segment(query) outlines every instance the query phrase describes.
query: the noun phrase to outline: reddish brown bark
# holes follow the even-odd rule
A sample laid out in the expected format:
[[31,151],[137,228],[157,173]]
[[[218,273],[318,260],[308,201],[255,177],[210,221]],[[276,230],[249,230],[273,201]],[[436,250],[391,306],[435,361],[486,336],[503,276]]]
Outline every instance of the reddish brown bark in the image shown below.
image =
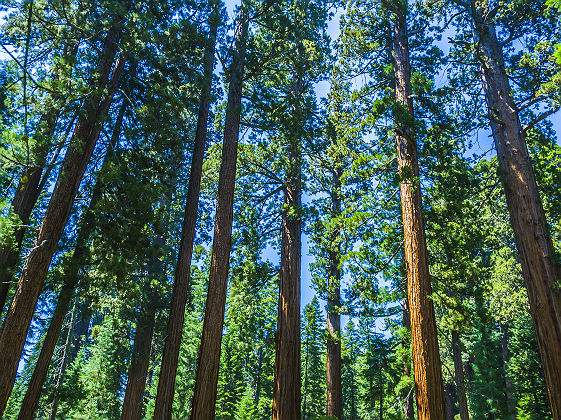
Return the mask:
[[[64,319],[68,311],[79,277],[78,272],[84,264],[84,257],[86,252],[88,241],[94,228],[94,215],[93,211],[103,192],[103,185],[98,174],[89,205],[85,211],[79,225],[74,252],[67,268],[63,274],[63,283],[53,315],[31,378],[24,397],[18,418],[22,420],[32,418],[35,412],[53,355],[63,326]],[[123,101],[116,121],[111,143],[113,146],[117,142],[127,102]],[[100,175],[106,172],[112,151],[108,149],[99,172]]]
[[301,412],[301,385],[300,304],[301,241],[301,147],[299,139],[290,139],[288,152],[289,166],[285,180],[284,203],[282,214],[281,261],[280,273],[274,379],[272,416],[273,420],[299,419]]
[[235,36],[235,44],[230,72],[230,80],[222,152],[222,158],[218,184],[216,214],[209,280],[204,319],[194,393],[192,403],[191,420],[214,418],[217,391],[218,373],[224,317],[231,244],[231,236],[233,216],[233,207],[239,128],[241,113],[242,90],[249,14],[249,1],[242,0]]
[[160,370],[154,417],[160,419],[167,419],[171,417],[178,360],[184,321],[185,307],[187,301],[189,288],[192,252],[194,240],[204,155],[207,133],[207,129],[215,51],[216,39],[219,22],[218,10],[219,2],[211,1],[213,9],[210,19],[210,31],[204,66],[203,82],[190,173],[187,198],[182,228],[181,240],[175,273],[174,286],[167,328],[167,334],[162,357],[162,364]]
[[28,328],[51,261],[61,236],[80,183],[97,141],[103,120],[107,112],[124,66],[124,60],[121,56],[115,64],[107,95],[103,97],[102,87],[106,86],[123,29],[123,17],[117,17],[105,40],[104,45],[97,68],[96,88],[84,105],[86,112],[78,121],[70,144],[61,167],[60,173],[36,239],[22,272],[12,303],[7,313],[0,337],[0,366],[5,367],[0,379],[0,413],[3,413],[15,379],[19,359],[23,349]]
[[553,418],[557,420],[561,419],[561,294],[558,283],[561,278],[561,269],[554,255],[554,248],[534,175],[517,109],[514,101],[505,67],[502,48],[498,41],[494,25],[482,17],[488,14],[483,5],[478,6],[473,2],[470,11],[478,40],[480,59],[480,75],[489,111],[490,123],[493,135],[511,222],[527,288],[530,308],[539,348]]
[[[327,313],[327,327],[328,331],[326,365],[327,369],[326,377],[327,387],[326,415],[341,420],[343,415],[341,373],[341,337],[340,314],[340,286],[341,280],[339,238],[340,230],[335,228],[331,245],[335,247],[329,251],[329,273],[328,290]],[[341,215],[341,184],[342,168],[337,168],[333,174],[333,188],[331,200],[331,216],[334,220]]]
[[413,115],[413,106],[410,79],[411,72],[409,58],[406,11],[402,10],[395,13],[394,28],[394,39],[396,99],[399,108],[396,113],[396,138],[398,169],[401,178],[400,187],[401,204],[404,234],[404,257],[406,266],[408,299],[410,314],[412,349],[418,420],[445,419],[445,412],[440,359],[433,303],[429,297],[432,293],[429,271],[419,175],[419,170],[416,144],[411,122]]

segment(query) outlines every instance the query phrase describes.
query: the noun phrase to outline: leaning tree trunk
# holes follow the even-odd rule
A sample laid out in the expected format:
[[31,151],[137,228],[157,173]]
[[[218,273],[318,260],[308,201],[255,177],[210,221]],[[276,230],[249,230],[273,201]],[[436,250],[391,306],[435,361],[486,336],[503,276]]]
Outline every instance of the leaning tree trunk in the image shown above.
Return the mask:
[[188,296],[192,254],[195,232],[205,146],[207,134],[207,129],[217,32],[219,24],[219,2],[211,0],[213,9],[210,19],[210,31],[204,66],[203,83],[201,93],[198,118],[191,164],[186,206],[184,215],[180,245],[175,273],[174,287],[168,320],[167,331],[159,377],[154,417],[158,419],[167,419],[171,417],[177,368],[184,322],[185,308]]
[[277,325],[272,416],[272,420],[280,420],[299,419],[301,412],[301,390],[300,297],[301,245],[301,145],[299,139],[290,139],[288,147],[289,168],[286,175],[282,216],[281,260]]
[[[11,211],[18,216],[22,225],[14,233],[14,246],[0,248],[0,314],[4,308],[9,290],[13,280],[13,273],[17,265],[20,250],[31,214],[41,192],[41,179],[61,109],[65,104],[64,96],[58,93],[53,95],[46,103],[46,108],[39,120],[35,134],[36,145],[32,151],[33,161],[30,166],[25,169],[17,186],[11,205]],[[77,51],[77,45],[68,46],[69,52],[65,51],[66,61],[74,61]],[[62,75],[62,69],[56,66],[53,78],[58,81]]]
[[415,384],[418,419],[423,420],[445,419],[445,412],[441,368],[433,303],[430,297],[432,291],[429,273],[428,260],[419,176],[419,170],[416,146],[412,124],[409,120],[413,118],[413,108],[410,75],[406,11],[402,10],[395,15],[394,32],[396,99],[398,108],[396,126],[396,140],[398,168],[401,180],[400,185],[401,204],[404,234],[404,254],[407,276],[407,286],[410,315],[412,348]]
[[454,373],[458,399],[460,416],[461,420],[469,420],[469,416],[467,398],[466,393],[464,372],[462,358],[462,343],[460,337],[459,332],[454,330],[451,334],[452,336],[452,344],[454,367]]
[[512,227],[527,289],[531,312],[539,348],[553,418],[557,420],[561,419],[561,292],[559,286],[561,275],[561,269],[554,251],[551,235],[549,231],[518,113],[512,94],[505,68],[502,48],[498,41],[494,25],[481,17],[486,13],[473,3],[471,12],[480,48],[480,74],[487,104],[494,141]]
[[224,317],[231,244],[234,192],[241,107],[243,78],[249,17],[249,0],[243,0],[241,6],[235,37],[235,44],[230,72],[230,80],[222,152],[222,159],[218,184],[216,214],[209,280],[204,319],[194,393],[192,403],[191,420],[214,418],[217,391],[218,373]]
[[[327,400],[326,415],[341,420],[343,415],[341,373],[341,339],[340,316],[340,285],[341,281],[340,258],[340,246],[339,241],[340,229],[336,228],[333,235],[331,248],[328,255],[329,259],[329,269],[327,311],[327,328],[328,332],[326,365],[327,393]],[[342,169],[338,167],[333,174],[333,187],[331,201],[331,219],[337,219],[341,214],[341,183]]]
[[[88,242],[95,226],[94,219],[94,210],[103,193],[103,185],[101,178],[108,168],[112,151],[108,150],[105,156],[93,189],[88,209],[85,210],[79,225],[74,251],[71,259],[63,274],[63,283],[53,315],[42,346],[41,351],[23,400],[18,418],[21,420],[33,418],[47,374],[64,321],[67,312],[79,278],[78,272],[84,265],[84,258],[86,253]],[[115,125],[111,142],[112,148],[117,143],[127,102],[123,100]]]
[[97,68],[97,77],[96,88],[85,104],[85,115],[79,118],[69,147],[61,167],[60,173],[36,239],[22,272],[13,300],[6,316],[0,337],[0,365],[4,370],[0,378],[0,414],[3,413],[14,383],[19,359],[23,349],[28,329],[53,256],[69,215],[75,197],[98,138],[102,123],[111,102],[112,95],[117,85],[124,66],[124,57],[120,57],[115,64],[107,96],[102,98],[103,89],[106,85],[122,33],[124,22],[122,16],[119,16],[107,35]]

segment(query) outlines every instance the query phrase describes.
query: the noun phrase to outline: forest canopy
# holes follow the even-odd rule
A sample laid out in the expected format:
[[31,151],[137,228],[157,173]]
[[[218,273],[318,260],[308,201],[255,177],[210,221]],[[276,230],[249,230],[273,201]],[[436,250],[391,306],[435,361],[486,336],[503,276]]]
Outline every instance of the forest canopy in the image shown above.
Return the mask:
[[510,419],[561,420],[561,140],[561,1],[555,0],[1,0],[0,17],[0,418],[7,419],[362,419],[458,420]]

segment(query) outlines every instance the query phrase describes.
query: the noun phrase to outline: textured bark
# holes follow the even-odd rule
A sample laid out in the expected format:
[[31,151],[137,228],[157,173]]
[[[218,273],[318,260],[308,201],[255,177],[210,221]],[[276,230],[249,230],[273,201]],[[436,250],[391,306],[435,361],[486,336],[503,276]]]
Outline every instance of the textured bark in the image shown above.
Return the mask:
[[128,377],[122,409],[121,420],[136,420],[142,418],[143,400],[150,358],[150,353],[155,321],[155,309],[152,301],[144,302],[137,321],[137,325],[131,358],[131,364],[128,373]]
[[561,269],[554,255],[554,250],[523,132],[505,68],[502,48],[498,41],[494,25],[482,18],[486,13],[483,4],[473,3],[470,10],[480,49],[480,74],[489,112],[490,122],[512,227],[527,289],[531,313],[538,343],[553,418],[557,420],[561,419],[561,294],[558,283],[561,278]]
[[418,420],[433,420],[445,418],[441,368],[433,303],[429,297],[432,293],[429,271],[419,175],[419,170],[415,138],[411,123],[406,122],[413,117],[413,105],[411,95],[410,76],[411,72],[409,58],[406,12],[396,13],[394,23],[396,100],[401,109],[396,112],[396,138],[398,169],[401,177],[400,187],[401,205],[404,234],[404,254],[407,276],[407,286],[410,315],[412,348]]
[[235,44],[230,72],[230,81],[225,123],[221,165],[218,184],[216,214],[209,280],[200,350],[192,405],[191,420],[214,418],[217,391],[218,373],[224,317],[231,246],[231,237],[233,214],[233,207],[239,128],[241,113],[242,90],[249,12],[249,1],[242,0],[235,36]]
[[[70,262],[63,274],[63,283],[52,318],[43,343],[42,348],[24,397],[18,418],[21,420],[33,418],[54,352],[62,329],[64,320],[77,284],[79,276],[79,270],[84,266],[84,259],[89,239],[94,228],[94,209],[102,195],[103,187],[100,176],[106,172],[112,151],[108,150],[106,154],[93,189],[89,205],[80,221],[74,251]],[[111,143],[113,146],[117,142],[127,102],[123,101],[116,121]]]
[[462,358],[462,345],[458,331],[452,331],[452,344],[454,367],[454,372],[460,416],[461,420],[469,420],[469,416],[468,407],[465,384],[464,372]]
[[207,129],[216,40],[219,18],[218,11],[219,3],[212,0],[213,10],[210,21],[210,32],[205,59],[203,81],[190,173],[189,183],[181,236],[181,240],[175,273],[174,286],[168,321],[166,338],[162,357],[154,416],[158,419],[169,419],[171,416],[178,360],[184,321],[185,307],[188,296],[192,253],[194,240],[204,155],[207,133]]
[[[102,123],[110,104],[124,66],[124,60],[121,56],[115,64],[111,81],[107,83],[123,28],[123,17],[117,17],[105,40],[96,73],[97,77],[96,88],[86,101],[84,115],[79,118],[69,146],[60,170],[59,176],[33,247],[29,255],[19,280],[17,289],[5,319],[0,338],[0,366],[4,367],[0,380],[0,413],[3,413],[15,379],[18,364],[25,342],[27,331],[52,258],[66,223],[75,197],[98,138]],[[108,86],[107,96],[103,97],[102,87]]]
[[[327,365],[327,400],[326,415],[341,420],[343,415],[341,373],[341,337],[340,314],[340,289],[341,277],[340,262],[339,229],[335,229],[332,241],[336,248],[329,251],[329,276],[327,310],[327,326],[328,332],[326,366]],[[331,209],[331,219],[341,216],[341,181],[342,171],[339,167],[333,174],[333,185]]]
[[[0,249],[0,314],[4,308],[10,287],[13,282],[13,274],[18,262],[18,258],[25,233],[33,209],[41,192],[41,179],[61,109],[66,102],[60,94],[53,94],[49,101],[47,101],[46,108],[39,120],[35,134],[36,146],[32,149],[33,162],[25,169],[19,182],[11,204],[11,211],[18,216],[23,226],[14,232],[14,247],[4,247]],[[77,51],[77,44],[68,48],[65,54],[71,61],[75,58]],[[54,71],[53,79],[58,80],[62,76],[61,69],[57,66]]]
[[272,420],[280,420],[299,419],[301,412],[301,388],[300,305],[301,240],[301,147],[299,139],[290,139],[289,144],[288,157],[290,166],[286,176],[282,217],[281,259],[275,362],[272,416]]

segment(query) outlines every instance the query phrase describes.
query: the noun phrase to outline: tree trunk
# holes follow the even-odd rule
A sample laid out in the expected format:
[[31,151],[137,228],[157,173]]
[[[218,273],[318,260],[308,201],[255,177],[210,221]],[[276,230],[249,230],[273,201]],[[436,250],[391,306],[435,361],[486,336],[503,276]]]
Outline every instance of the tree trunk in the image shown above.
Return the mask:
[[[403,408],[403,412],[406,419],[410,420],[414,420],[414,410],[412,390],[407,393]],[[409,306],[407,298],[405,298],[402,322],[404,326],[409,332],[411,328],[410,321]],[[410,377],[411,373],[411,361],[409,357],[408,353],[404,352],[402,361],[404,370],[403,371],[403,376]],[[408,348],[410,344],[407,340],[403,340],[402,345],[403,343],[404,348]]]
[[300,316],[300,286],[301,252],[301,147],[299,138],[289,140],[288,150],[289,168],[286,174],[282,220],[281,259],[275,361],[272,416],[272,420],[280,420],[299,419],[301,414],[301,393]]
[[[329,269],[328,290],[327,313],[327,326],[328,332],[326,365],[327,363],[327,406],[326,415],[341,420],[343,415],[342,398],[341,369],[341,339],[340,316],[340,285],[341,281],[340,258],[340,247],[339,242],[340,230],[336,229],[333,235],[332,243],[335,249],[329,249]],[[334,219],[341,215],[341,181],[342,171],[340,167],[333,174],[333,185],[331,209],[331,218]]]
[[[54,133],[61,109],[64,105],[65,101],[62,95],[55,94],[47,101],[46,109],[39,119],[35,135],[36,145],[31,153],[33,160],[30,166],[25,169],[19,182],[11,206],[11,211],[19,217],[22,226],[14,232],[15,246],[11,247],[4,247],[0,249],[0,314],[4,308],[9,290],[13,280],[13,274],[18,262],[18,258],[26,229],[33,209],[41,193],[40,182]],[[65,55],[72,60],[76,57],[77,49],[77,44],[67,48],[71,51],[65,51]],[[60,77],[62,69],[56,65],[53,78],[57,81]]]
[[137,325],[131,359],[131,364],[128,373],[127,385],[124,398],[121,420],[136,420],[142,418],[143,401],[150,358],[150,353],[155,321],[155,309],[152,299],[148,298],[148,303],[144,299],[140,310],[140,314],[137,321]]
[[452,331],[452,344],[454,367],[455,378],[459,408],[460,416],[461,420],[469,420],[469,416],[467,398],[466,394],[464,372],[462,358],[462,345],[458,331]]
[[505,378],[505,391],[507,402],[507,413],[513,416],[514,419],[516,419],[516,409],[512,389],[512,385],[508,370],[508,364],[510,360],[510,353],[508,349],[508,329],[503,323],[499,323],[501,347],[502,358]]
[[491,126],[512,226],[526,284],[532,317],[536,333],[553,418],[557,420],[561,419],[561,294],[558,283],[561,275],[561,269],[555,256],[551,238],[518,114],[511,92],[508,76],[505,69],[502,48],[498,42],[494,25],[481,18],[486,12],[473,3],[471,12],[480,47],[480,74],[488,108]]
[[404,254],[408,284],[407,288],[410,313],[412,348],[418,419],[423,420],[445,419],[445,413],[441,369],[433,302],[429,297],[432,293],[429,271],[421,193],[416,145],[412,123],[406,121],[413,118],[413,107],[410,80],[411,71],[409,59],[406,11],[396,13],[394,23],[396,99],[399,110],[395,115],[404,116],[404,120],[396,117],[396,140],[398,167],[401,180],[400,185],[401,203],[404,234]]
[[177,367],[182,336],[186,304],[188,296],[192,253],[194,240],[205,146],[206,140],[211,88],[213,71],[217,30],[220,22],[218,12],[219,2],[211,0],[213,9],[210,19],[210,31],[204,66],[203,82],[190,173],[187,197],[181,236],[181,240],[175,274],[174,286],[161,365],[155,406],[154,417],[158,419],[169,419],[171,416]]
[[[242,0],[235,36],[235,44],[230,72],[230,81],[225,123],[221,165],[218,184],[216,214],[209,280],[200,350],[192,405],[191,420],[214,418],[217,391],[218,373],[224,317],[231,246],[231,240],[235,178],[236,171],[239,128],[241,113],[242,90],[249,16],[249,1]],[[157,419],[165,418],[158,413]]]
[[446,420],[454,420],[456,412],[454,404],[453,395],[453,390],[454,392],[453,386],[450,382],[445,385],[445,394],[444,396],[445,400],[446,416]]
[[[123,18],[119,16],[106,37],[98,66],[96,88],[85,104],[86,114],[79,118],[69,147],[61,167],[60,173],[35,242],[24,267],[12,302],[5,319],[0,338],[0,366],[4,367],[4,373],[0,378],[0,414],[3,413],[14,383],[19,359],[25,343],[27,331],[52,258],[63,231],[75,197],[98,138],[102,123],[111,102],[124,66],[124,60],[122,56],[116,61],[111,81],[107,83],[123,28]],[[103,87],[108,85],[107,97],[102,97]]]
[[[106,171],[111,158],[112,151],[108,150],[105,156],[92,192],[90,203],[83,215],[79,226],[74,251],[70,262],[63,275],[63,283],[53,315],[38,359],[24,398],[18,418],[21,420],[33,418],[47,374],[63,324],[65,316],[67,312],[79,278],[79,271],[84,265],[84,259],[90,237],[95,227],[94,218],[94,210],[103,193],[103,184],[100,178]],[[112,148],[117,143],[127,103],[123,100],[115,125],[111,142]]]

